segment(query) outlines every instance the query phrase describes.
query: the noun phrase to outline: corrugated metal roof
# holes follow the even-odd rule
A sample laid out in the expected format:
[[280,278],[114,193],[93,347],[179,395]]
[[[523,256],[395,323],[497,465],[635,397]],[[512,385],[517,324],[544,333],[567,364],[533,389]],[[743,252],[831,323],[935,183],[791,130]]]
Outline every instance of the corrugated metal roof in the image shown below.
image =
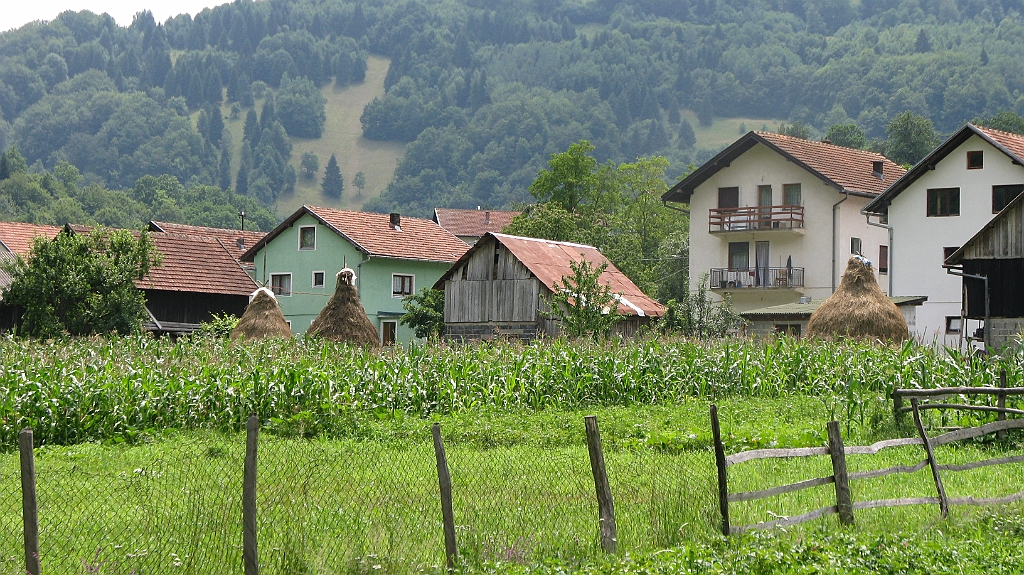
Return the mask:
[[522,213],[517,211],[479,210],[436,208],[434,220],[443,228],[457,236],[467,236],[480,237],[489,232],[499,233],[511,222],[512,218]]
[[[827,298],[805,303],[789,303],[746,311],[739,313],[743,317],[748,318],[752,316],[799,315],[805,314],[809,317]],[[897,306],[913,306],[920,305],[927,300],[928,296],[896,296],[887,298]]]

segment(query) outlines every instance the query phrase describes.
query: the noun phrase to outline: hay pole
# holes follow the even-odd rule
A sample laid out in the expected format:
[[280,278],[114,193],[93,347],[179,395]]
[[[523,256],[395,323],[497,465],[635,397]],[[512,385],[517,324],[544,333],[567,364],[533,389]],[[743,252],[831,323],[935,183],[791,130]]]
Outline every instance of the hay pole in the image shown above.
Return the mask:
[[599,510],[600,532],[600,539],[602,547],[606,553],[613,554],[617,553],[617,533],[614,506],[604,458],[602,444],[596,416],[590,415],[584,418],[589,453]]
[[32,429],[26,428],[19,432],[19,442],[22,492],[24,548],[26,571],[27,575],[36,575],[40,574],[38,507],[36,487],[36,475],[34,461],[34,437]]
[[721,531],[723,535],[727,536],[731,534],[730,527],[728,501],[727,463],[721,438],[720,425],[716,403],[710,405],[710,414],[714,444],[718,482],[719,505],[721,514]]
[[918,402],[916,398],[912,398],[911,402],[913,409],[915,424],[922,439],[937,491],[940,509],[940,514],[943,519],[948,518],[948,507],[949,505],[940,474],[938,465],[935,459],[932,445],[923,425],[918,407]]
[[435,422],[431,428],[435,453],[438,476],[441,503],[446,561],[448,570],[454,569],[458,556],[456,534],[453,510],[452,489],[451,478],[439,424]]

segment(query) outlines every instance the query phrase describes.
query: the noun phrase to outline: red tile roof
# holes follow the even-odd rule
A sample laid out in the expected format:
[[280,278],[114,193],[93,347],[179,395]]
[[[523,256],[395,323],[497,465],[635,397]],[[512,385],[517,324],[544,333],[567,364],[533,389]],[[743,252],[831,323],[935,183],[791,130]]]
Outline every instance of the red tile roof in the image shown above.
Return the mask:
[[[661,317],[666,310],[660,303],[646,295],[624,274],[613,265],[596,247],[586,245],[491,233],[484,237],[492,236],[509,250],[518,260],[524,264],[537,279],[553,292],[555,282],[562,283],[562,278],[572,274],[570,263],[583,259],[596,266],[607,262],[608,266],[599,279],[600,283],[610,285],[612,292],[618,295],[620,303],[618,310],[622,315],[641,315],[651,317]],[[455,264],[434,286],[441,286],[459,266]],[[468,260],[472,255],[468,252],[459,262]],[[486,242],[482,239],[476,246],[483,246]],[[470,251],[474,252],[480,247],[475,247]]]
[[[150,221],[150,230],[156,232],[166,232],[176,234],[193,235],[219,239],[225,247],[237,260],[251,247],[260,241],[267,234],[264,232],[207,227],[164,222]],[[238,245],[241,238],[242,244]]]
[[51,239],[55,238],[62,228],[57,226],[41,225],[11,222],[0,222],[0,243],[10,251],[23,257],[27,256],[31,250],[34,237],[41,236]]
[[[848,190],[877,195],[884,191],[907,171],[903,168],[879,153],[855,149],[818,141],[814,141],[767,132],[754,132],[760,137],[830,180]],[[876,160],[883,162],[883,179],[873,175],[873,164]]]
[[439,208],[435,208],[435,215],[434,220],[443,228],[457,236],[481,237],[488,232],[500,233],[510,222],[512,218],[522,213],[517,211],[478,210]]
[[992,141],[1002,147],[1013,155],[1019,161],[1024,161],[1024,136],[1018,134],[981,126],[974,126],[975,129],[987,136]]
[[150,234],[157,249],[163,256],[161,265],[151,269],[148,276],[135,284],[140,289],[233,295],[250,295],[258,286],[246,273],[224,243],[216,238],[155,232]]
[[359,250],[370,256],[414,260],[444,262],[456,262],[469,248],[467,244],[431,220],[401,216],[399,229],[391,228],[389,214],[347,211],[311,206],[303,206],[247,251],[242,257],[243,261],[252,261],[256,254],[263,246],[292,225],[303,215],[308,213],[350,242]]

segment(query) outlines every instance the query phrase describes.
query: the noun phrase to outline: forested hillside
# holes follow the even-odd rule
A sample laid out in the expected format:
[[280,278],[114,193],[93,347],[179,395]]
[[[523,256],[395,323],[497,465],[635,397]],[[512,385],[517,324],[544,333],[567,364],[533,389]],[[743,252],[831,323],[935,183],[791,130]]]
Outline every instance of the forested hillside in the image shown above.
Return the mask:
[[[40,174],[66,162],[83,172],[82,183],[116,190],[133,188],[142,175],[172,175],[188,188],[201,185],[229,188],[268,208],[297,182],[289,137],[318,138],[324,126],[323,86],[362,81],[369,52],[391,58],[385,95],[366,106],[361,119],[364,137],[410,143],[389,187],[363,207],[424,215],[437,205],[499,207],[531,198],[526,190],[550,156],[582,138],[594,143],[596,159],[621,162],[652,154],[667,156],[671,179],[718,148],[695,138],[725,118],[745,117],[744,129],[774,129],[784,120],[794,132],[820,138],[831,126],[857,124],[850,144],[880,147],[893,119],[929,120],[943,133],[972,118],[1005,111],[1024,112],[1024,20],[1019,3],[1011,0],[597,0],[453,0],[442,2],[423,0],[271,0],[257,3],[240,0],[191,16],[183,15],[159,24],[144,12],[127,29],[87,12],[61,14],[54,22],[0,34],[0,145],[17,144],[31,171]],[[223,103],[246,124],[241,166],[226,161]],[[0,217],[25,217],[23,200],[0,184]],[[352,193],[351,174],[345,174],[345,193]]]

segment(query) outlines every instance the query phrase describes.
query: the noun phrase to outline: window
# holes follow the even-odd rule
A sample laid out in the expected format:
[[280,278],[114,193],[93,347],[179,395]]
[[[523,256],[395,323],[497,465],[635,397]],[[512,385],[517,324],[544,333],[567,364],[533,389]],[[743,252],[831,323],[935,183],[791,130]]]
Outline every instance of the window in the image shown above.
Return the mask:
[[304,226],[299,228],[299,250],[315,250],[316,230],[315,226]]
[[946,334],[957,334],[961,333],[962,329],[962,318],[959,316],[946,316]]
[[935,217],[960,216],[960,188],[937,188],[937,189],[927,189],[927,217]]
[[1014,185],[998,185],[992,186],[992,213],[999,213],[1003,208],[1024,191],[1024,184],[1016,184]]
[[959,246],[954,246],[950,247],[943,247],[943,261],[944,262],[954,253],[959,249]]
[[745,270],[749,268],[749,242],[729,242],[729,268],[735,270]]
[[384,346],[394,346],[397,340],[397,321],[381,321],[381,341]]
[[735,208],[739,207],[739,187],[725,187],[718,189],[718,208]]
[[983,169],[983,151],[967,151],[967,169]]
[[314,271],[312,274],[312,288],[323,288],[325,284],[325,271]]
[[888,245],[883,245],[879,247],[878,266],[878,272],[881,274],[887,274],[888,270]]
[[411,295],[414,293],[414,275],[409,275],[393,274],[393,297],[403,297]]
[[862,239],[855,237],[851,237],[851,254],[862,255]]
[[783,188],[784,190],[784,204],[788,206],[797,206],[801,205],[802,198],[801,189],[801,184],[797,183],[795,184],[784,184]]
[[884,180],[884,161],[872,161],[872,172],[874,176]]
[[277,296],[289,297],[292,295],[291,288],[292,273],[280,273],[278,274],[271,274],[271,291]]

